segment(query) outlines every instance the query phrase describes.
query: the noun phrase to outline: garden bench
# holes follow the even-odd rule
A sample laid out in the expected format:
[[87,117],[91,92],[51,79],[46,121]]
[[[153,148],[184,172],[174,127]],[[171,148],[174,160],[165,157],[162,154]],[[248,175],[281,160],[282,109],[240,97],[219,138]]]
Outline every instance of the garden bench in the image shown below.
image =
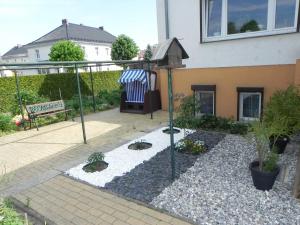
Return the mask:
[[70,110],[72,109],[66,109],[65,104],[63,100],[57,100],[59,101],[55,101],[40,103],[30,105],[26,105],[25,107],[28,114],[28,119],[30,123],[30,130],[31,128],[31,124],[34,123],[37,129],[38,130],[39,130],[38,125],[36,121],[37,118],[44,117],[60,113],[65,113],[65,120],[67,120],[68,112],[72,111]]

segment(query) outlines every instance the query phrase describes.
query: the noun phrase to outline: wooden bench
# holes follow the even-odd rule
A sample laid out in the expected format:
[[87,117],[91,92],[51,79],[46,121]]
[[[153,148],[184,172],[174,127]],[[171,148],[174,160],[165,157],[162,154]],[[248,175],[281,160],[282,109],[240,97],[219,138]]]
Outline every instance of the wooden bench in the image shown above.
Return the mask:
[[26,105],[25,107],[28,114],[28,118],[30,123],[30,130],[31,128],[32,123],[34,123],[37,129],[38,130],[39,130],[38,125],[36,119],[40,117],[44,117],[60,113],[65,113],[65,120],[67,120],[68,116],[68,112],[72,110],[70,109],[66,109],[65,105],[63,100],[57,100],[59,101],[55,101],[40,103],[30,105]]

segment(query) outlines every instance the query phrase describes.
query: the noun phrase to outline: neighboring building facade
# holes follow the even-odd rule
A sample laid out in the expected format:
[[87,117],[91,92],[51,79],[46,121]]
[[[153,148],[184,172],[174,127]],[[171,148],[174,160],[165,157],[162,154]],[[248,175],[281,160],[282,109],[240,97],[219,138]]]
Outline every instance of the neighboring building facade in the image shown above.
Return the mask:
[[[85,60],[92,61],[111,61],[111,55],[110,57],[112,43],[115,41],[116,37],[104,30],[104,28],[102,27],[97,28],[69,23],[66,19],[62,20],[62,25],[36,40],[26,45],[21,46],[21,45],[14,47],[1,57],[3,63],[35,62],[48,61],[49,57],[48,55],[53,44],[61,40],[70,40],[81,46],[85,52]],[[41,70],[25,70],[19,71],[19,75],[29,75],[51,73],[58,73],[57,69],[45,70],[39,69]],[[118,69],[119,67],[113,65],[111,66],[92,67],[93,71],[105,71]]]
[[[187,1],[175,0],[157,0],[158,37],[160,42],[169,38],[177,37],[189,55],[189,59],[185,60],[186,68],[174,71],[174,93],[178,95],[190,95],[194,92],[196,97],[201,103],[203,114],[214,114],[218,116],[233,117],[238,120],[255,120],[259,118],[263,110],[263,106],[275,90],[285,88],[292,84],[300,85],[300,60],[300,39],[298,14],[299,10],[299,0],[191,0]],[[161,89],[163,109],[167,109],[167,91]],[[167,87],[165,72],[161,70],[160,83],[161,87]]]

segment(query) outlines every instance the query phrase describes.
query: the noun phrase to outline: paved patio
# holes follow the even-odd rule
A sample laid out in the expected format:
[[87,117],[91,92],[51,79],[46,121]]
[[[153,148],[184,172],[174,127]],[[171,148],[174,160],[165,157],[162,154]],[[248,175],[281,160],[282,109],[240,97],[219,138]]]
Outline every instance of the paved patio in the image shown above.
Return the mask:
[[108,111],[92,114],[85,116],[88,144],[83,144],[80,120],[62,122],[40,128],[40,132],[33,129],[29,131],[20,132],[0,138],[0,154],[2,174],[5,170],[7,175],[0,177],[0,196],[12,196],[26,204],[29,198],[31,208],[57,224],[104,224],[129,224],[133,225],[154,224],[164,225],[169,224],[189,224],[175,218],[129,201],[61,175],[66,170],[84,161],[93,152],[98,151],[107,152],[116,147],[166,124],[167,120],[167,113],[160,111],[155,113],[152,121],[149,115],[120,114],[117,108]]
[[190,224],[166,214],[160,212],[146,207],[142,205],[116,196],[93,187],[73,180],[67,177],[59,175],[42,184],[38,185],[19,194],[15,195],[16,199],[22,202],[24,205],[29,204],[29,207],[48,218],[58,225],[87,225],[89,224],[110,225],[189,225]]

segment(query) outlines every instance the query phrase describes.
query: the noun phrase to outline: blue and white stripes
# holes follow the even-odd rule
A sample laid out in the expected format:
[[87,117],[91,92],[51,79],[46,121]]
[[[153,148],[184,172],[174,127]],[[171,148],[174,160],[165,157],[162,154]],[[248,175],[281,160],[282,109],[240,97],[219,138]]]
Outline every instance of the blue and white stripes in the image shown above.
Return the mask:
[[146,92],[148,88],[147,81],[147,73],[145,70],[137,69],[134,69],[130,70],[125,70],[122,74],[119,80],[119,83],[124,84],[125,84],[127,98],[127,102],[140,103],[144,103],[144,95]]
[[145,70],[139,69],[133,69],[129,70],[125,70],[122,74],[119,80],[119,83],[123,84],[128,83],[134,82],[135,81],[139,81],[144,84],[145,83],[147,83],[147,72]]
[[143,84],[142,83],[138,81],[136,81],[129,83],[125,84],[126,89],[127,101],[128,102],[140,103],[144,103],[144,95],[147,90],[147,83]]

